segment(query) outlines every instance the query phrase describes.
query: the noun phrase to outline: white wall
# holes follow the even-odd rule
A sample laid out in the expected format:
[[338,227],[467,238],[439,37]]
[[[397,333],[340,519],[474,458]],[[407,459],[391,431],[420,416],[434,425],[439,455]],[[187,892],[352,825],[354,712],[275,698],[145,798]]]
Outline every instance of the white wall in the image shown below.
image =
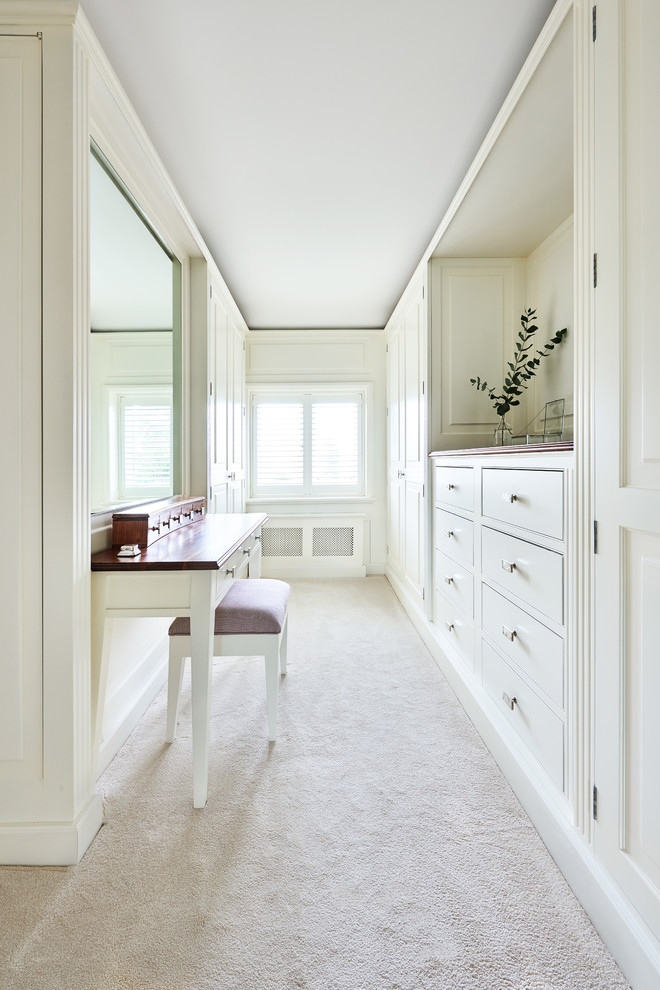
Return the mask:
[[[367,431],[368,459],[367,496],[363,498],[308,500],[281,499],[259,500],[248,498],[248,511],[266,511],[271,519],[279,517],[322,517],[327,520],[335,515],[345,518],[363,517],[365,573],[384,573],[386,551],[386,400],[385,377],[385,337],[382,331],[301,330],[291,331],[253,331],[248,334],[246,371],[248,388],[271,383],[302,385],[336,382],[347,383],[368,383],[371,387],[371,407],[368,411]],[[264,573],[268,573],[268,559],[263,562]]]
[[562,397],[566,399],[566,431],[564,439],[573,439],[574,312],[573,221],[572,216],[546,239],[527,259],[527,305],[537,309],[540,342],[546,340],[563,327],[568,327],[568,333],[563,343],[543,361],[528,391],[527,407],[532,417],[549,401]]

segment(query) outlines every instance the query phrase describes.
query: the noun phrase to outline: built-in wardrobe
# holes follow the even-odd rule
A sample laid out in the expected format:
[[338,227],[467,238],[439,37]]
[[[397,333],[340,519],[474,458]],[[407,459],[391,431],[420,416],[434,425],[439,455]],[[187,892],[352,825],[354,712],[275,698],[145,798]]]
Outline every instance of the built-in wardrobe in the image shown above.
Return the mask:
[[[169,487],[172,494],[203,496],[214,511],[242,511],[245,497],[245,322],[77,3],[25,3],[0,0],[0,90],[2,241],[3,354],[0,411],[4,427],[3,468],[12,517],[5,530],[0,609],[3,643],[0,667],[0,863],[59,864],[78,863],[102,823],[101,797],[95,790],[97,775],[117,751],[165,680],[167,618],[110,622],[108,673],[99,710],[99,684],[90,662],[90,553],[108,544],[113,505],[123,492],[104,456],[113,439],[98,429],[127,397],[150,390],[171,412]],[[147,282],[159,282],[158,268],[168,288],[158,333],[147,321],[145,334],[121,325],[98,302],[99,284],[123,264],[141,236],[157,259]],[[117,229],[122,213],[133,225],[128,242],[101,243],[103,230]],[[99,182],[115,195],[102,225],[98,218],[106,196]]]
[[[652,0],[559,0],[386,328],[388,347],[388,577],[422,636],[601,934],[635,989],[660,986],[660,732],[656,709],[660,692],[660,392],[655,383],[660,367],[658,322],[653,289],[660,249],[658,233],[660,134],[658,123],[660,9]],[[504,381],[527,308],[535,308],[539,347],[564,326],[568,335],[541,364],[509,418],[522,446],[494,447],[495,409],[469,379],[480,377],[496,387]],[[564,399],[561,443],[527,447],[537,414],[555,399]]]

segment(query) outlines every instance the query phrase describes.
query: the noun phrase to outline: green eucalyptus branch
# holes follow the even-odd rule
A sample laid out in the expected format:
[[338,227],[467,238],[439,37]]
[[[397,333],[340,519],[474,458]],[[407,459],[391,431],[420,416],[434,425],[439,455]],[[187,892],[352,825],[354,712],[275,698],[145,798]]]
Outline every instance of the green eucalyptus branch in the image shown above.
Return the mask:
[[560,330],[542,347],[531,353],[534,342],[534,335],[539,328],[534,323],[536,316],[536,310],[526,309],[521,316],[521,331],[518,332],[513,361],[507,363],[508,370],[500,393],[479,377],[469,379],[478,390],[486,391],[495,408],[496,413],[501,416],[507,414],[512,407],[520,405],[520,397],[528,386],[529,381],[534,377],[542,359],[563,341],[567,333],[567,327]]

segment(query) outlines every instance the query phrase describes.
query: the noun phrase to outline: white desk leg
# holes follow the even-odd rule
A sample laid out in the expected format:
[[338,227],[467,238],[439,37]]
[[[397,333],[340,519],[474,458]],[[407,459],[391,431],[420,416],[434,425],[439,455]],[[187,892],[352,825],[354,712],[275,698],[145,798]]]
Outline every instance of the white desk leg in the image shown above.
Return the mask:
[[191,652],[193,759],[193,807],[204,808],[207,798],[210,728],[211,687],[214,621],[214,593],[215,571],[200,570],[193,572],[191,586],[190,648]]
[[102,730],[109,661],[111,634],[106,624],[106,605],[109,573],[92,573],[91,588],[91,701],[92,727],[92,766],[94,775],[98,772],[98,761]]

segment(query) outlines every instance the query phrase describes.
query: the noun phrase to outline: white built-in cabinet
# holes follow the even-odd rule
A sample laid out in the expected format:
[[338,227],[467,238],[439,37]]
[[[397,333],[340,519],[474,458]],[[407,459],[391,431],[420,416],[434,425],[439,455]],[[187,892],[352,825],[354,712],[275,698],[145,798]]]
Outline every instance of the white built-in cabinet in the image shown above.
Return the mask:
[[208,343],[209,391],[208,440],[209,470],[209,512],[243,512],[245,503],[246,419],[245,384],[245,332],[234,320],[221,286],[212,280],[209,285],[208,319],[209,335]]
[[479,455],[433,455],[433,517],[432,536],[433,636],[458,669],[465,684],[478,696],[494,727],[534,778],[564,805],[565,814],[570,815],[571,787],[567,698],[574,679],[567,648],[569,611],[567,546],[572,468],[571,454],[492,453]]
[[[558,0],[546,26],[388,324],[390,416],[389,469],[388,576],[412,619],[634,989],[660,987],[660,648],[660,350],[655,286],[660,262],[659,6],[655,0]],[[574,436],[574,451],[479,453],[491,442],[495,414],[468,383],[474,375],[500,382],[522,307],[537,307],[546,334],[568,326],[567,341],[542,367],[513,424],[521,429],[549,399],[565,397],[567,440]],[[411,294],[427,280],[428,370],[419,380],[428,384],[428,451],[433,452],[433,494],[421,524],[430,569],[425,610],[406,575],[406,542],[416,538],[412,515],[404,510],[405,426],[404,318]]]
[[387,348],[387,380],[388,388],[387,411],[388,441],[388,541],[387,564],[391,578],[401,582],[407,593],[420,607],[425,598],[427,556],[426,547],[426,472],[427,468],[426,383],[427,329],[425,283],[423,279],[412,291],[400,317],[389,330]]

